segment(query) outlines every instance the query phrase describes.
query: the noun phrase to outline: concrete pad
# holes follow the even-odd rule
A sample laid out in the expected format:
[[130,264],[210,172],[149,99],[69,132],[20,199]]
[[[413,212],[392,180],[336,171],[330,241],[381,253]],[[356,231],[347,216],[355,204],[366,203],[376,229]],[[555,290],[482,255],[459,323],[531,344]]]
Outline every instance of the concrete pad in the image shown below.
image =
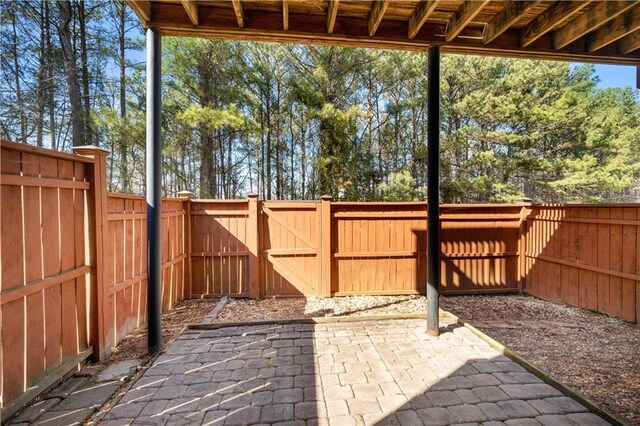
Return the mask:
[[96,377],[95,382],[104,382],[118,380],[122,381],[134,373],[138,367],[142,364],[142,360],[136,359],[130,360],[120,361],[110,365],[104,370],[99,373]]

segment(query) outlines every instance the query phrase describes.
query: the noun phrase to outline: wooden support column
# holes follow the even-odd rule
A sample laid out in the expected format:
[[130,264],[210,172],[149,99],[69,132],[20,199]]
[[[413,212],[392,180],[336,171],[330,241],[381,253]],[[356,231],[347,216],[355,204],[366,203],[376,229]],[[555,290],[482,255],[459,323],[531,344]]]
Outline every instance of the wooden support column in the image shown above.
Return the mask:
[[256,299],[261,297],[260,274],[259,264],[260,252],[259,221],[259,215],[258,194],[248,194],[248,212],[247,235],[247,249],[249,250],[248,267],[248,287],[249,297]]
[[87,176],[90,182],[90,187],[88,203],[89,247],[89,258],[86,263],[92,266],[89,285],[89,343],[93,348],[92,361],[102,361],[109,355],[112,344],[111,337],[112,328],[111,319],[114,312],[107,312],[105,308],[106,289],[104,260],[105,256],[105,241],[108,229],[107,208],[107,190],[106,181],[107,171],[106,160],[109,152],[95,146],[73,147],[73,152],[80,156],[94,159],[94,163],[87,166],[88,171]]
[[427,119],[427,137],[428,141],[427,154],[428,158],[427,183],[427,243],[428,247],[427,272],[427,299],[428,303],[427,320],[427,334],[434,336],[439,336],[439,290],[441,265],[440,264],[440,230],[439,207],[439,186],[440,142],[439,138],[440,126],[440,46],[433,46],[428,49],[428,61],[427,66],[428,70]]
[[331,271],[332,263],[331,240],[331,203],[332,197],[328,195],[323,195],[321,199],[320,216],[321,214],[321,246],[318,251],[318,255],[321,259],[320,263],[321,267],[321,281],[319,284],[318,296],[324,298],[331,297]]
[[149,27],[146,31],[147,67],[146,139],[146,190],[147,212],[147,306],[148,341],[148,352],[157,353],[162,348],[162,328],[161,324],[162,306],[162,257],[161,218],[162,214],[161,159],[162,144],[161,133],[161,38],[159,30]]
[[179,198],[184,199],[183,207],[185,214],[184,219],[183,244],[183,248],[185,255],[185,260],[184,279],[186,279],[186,286],[188,293],[187,298],[191,298],[193,293],[192,278],[192,266],[191,255],[192,251],[191,234],[191,200],[195,194],[189,191],[181,191],[177,194]]

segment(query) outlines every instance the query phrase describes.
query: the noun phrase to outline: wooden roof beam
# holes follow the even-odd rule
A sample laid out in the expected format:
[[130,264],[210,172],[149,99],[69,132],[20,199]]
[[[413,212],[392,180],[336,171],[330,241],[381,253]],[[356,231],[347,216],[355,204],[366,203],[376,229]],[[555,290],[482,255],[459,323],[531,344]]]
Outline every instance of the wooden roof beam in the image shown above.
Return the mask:
[[569,24],[562,27],[554,34],[554,49],[561,49],[590,32],[594,31],[608,22],[622,14],[634,6],[634,3],[629,1],[601,1],[596,3],[593,7]]
[[437,0],[428,0],[426,1],[421,1],[410,18],[408,26],[408,38],[413,39],[426,22],[435,9],[437,5]]
[[128,4],[140,19],[145,23],[151,21],[151,6],[149,0],[128,0]]
[[[623,54],[627,54],[639,49],[640,49],[640,30],[638,30],[628,35],[619,41],[619,46],[620,50]],[[639,68],[640,70],[640,65]]]
[[282,0],[283,20],[283,30],[287,31],[289,28],[289,5],[288,0]]
[[327,33],[332,35],[337,17],[338,8],[339,4],[339,0],[329,0],[327,15]]
[[520,37],[520,43],[521,47],[527,47],[545,34],[561,25],[569,20],[582,10],[591,1],[558,1],[553,4],[533,21],[522,30]]
[[180,0],[189,17],[192,23],[197,26],[199,23],[198,7],[197,0]]
[[448,22],[445,40],[449,42],[456,38],[462,31],[477,15],[481,10],[490,0],[479,0],[477,1],[465,1],[456,13],[456,15]]
[[490,43],[507,30],[519,20],[520,20],[525,13],[533,7],[540,3],[540,1],[510,1],[504,9],[491,20],[486,26],[483,35],[483,44],[487,44]]
[[391,0],[375,0],[373,3],[372,9],[369,15],[368,22],[368,32],[370,37],[374,36],[388,6]]
[[240,28],[244,28],[244,16],[243,7],[241,1],[242,0],[232,0],[232,3],[235,14],[237,19],[239,29]]
[[593,52],[602,48],[626,36],[631,34],[640,29],[640,7],[636,6],[636,7],[603,26],[589,36],[589,40],[587,48],[588,52]]

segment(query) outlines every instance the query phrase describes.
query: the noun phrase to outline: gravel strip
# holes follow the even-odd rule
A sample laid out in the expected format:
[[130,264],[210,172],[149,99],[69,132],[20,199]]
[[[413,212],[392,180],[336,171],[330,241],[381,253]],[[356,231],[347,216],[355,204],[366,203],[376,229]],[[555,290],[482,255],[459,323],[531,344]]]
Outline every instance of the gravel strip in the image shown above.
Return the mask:
[[533,297],[519,296],[459,296],[441,298],[441,307],[473,325],[592,400],[607,410],[634,425],[640,425],[640,327],[625,322],[619,319],[569,306],[551,303]]
[[306,318],[344,316],[353,316],[414,313],[426,313],[426,298],[422,296],[351,296],[353,297],[319,298],[274,298],[257,300],[241,299],[231,299],[213,322],[228,322]]

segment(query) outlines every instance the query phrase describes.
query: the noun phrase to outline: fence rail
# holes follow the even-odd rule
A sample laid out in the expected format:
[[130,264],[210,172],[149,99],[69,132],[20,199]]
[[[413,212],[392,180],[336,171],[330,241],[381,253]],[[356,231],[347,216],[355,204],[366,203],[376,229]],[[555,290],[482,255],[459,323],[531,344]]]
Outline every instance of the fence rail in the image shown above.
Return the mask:
[[[75,156],[0,140],[1,191],[0,292],[0,373],[1,415],[6,417],[90,356],[102,360],[127,333],[145,321],[147,281],[146,248],[146,203],[143,197],[106,193],[106,151],[93,147],[77,148]],[[162,303],[166,310],[182,298],[227,295],[239,297],[264,297],[425,294],[427,242],[427,211],[425,203],[371,203],[333,202],[326,197],[316,201],[259,201],[255,195],[243,200],[162,199]],[[536,296],[610,314],[637,323],[640,318],[640,205],[502,205],[441,205],[441,290],[443,294],[485,294],[523,291]]]

